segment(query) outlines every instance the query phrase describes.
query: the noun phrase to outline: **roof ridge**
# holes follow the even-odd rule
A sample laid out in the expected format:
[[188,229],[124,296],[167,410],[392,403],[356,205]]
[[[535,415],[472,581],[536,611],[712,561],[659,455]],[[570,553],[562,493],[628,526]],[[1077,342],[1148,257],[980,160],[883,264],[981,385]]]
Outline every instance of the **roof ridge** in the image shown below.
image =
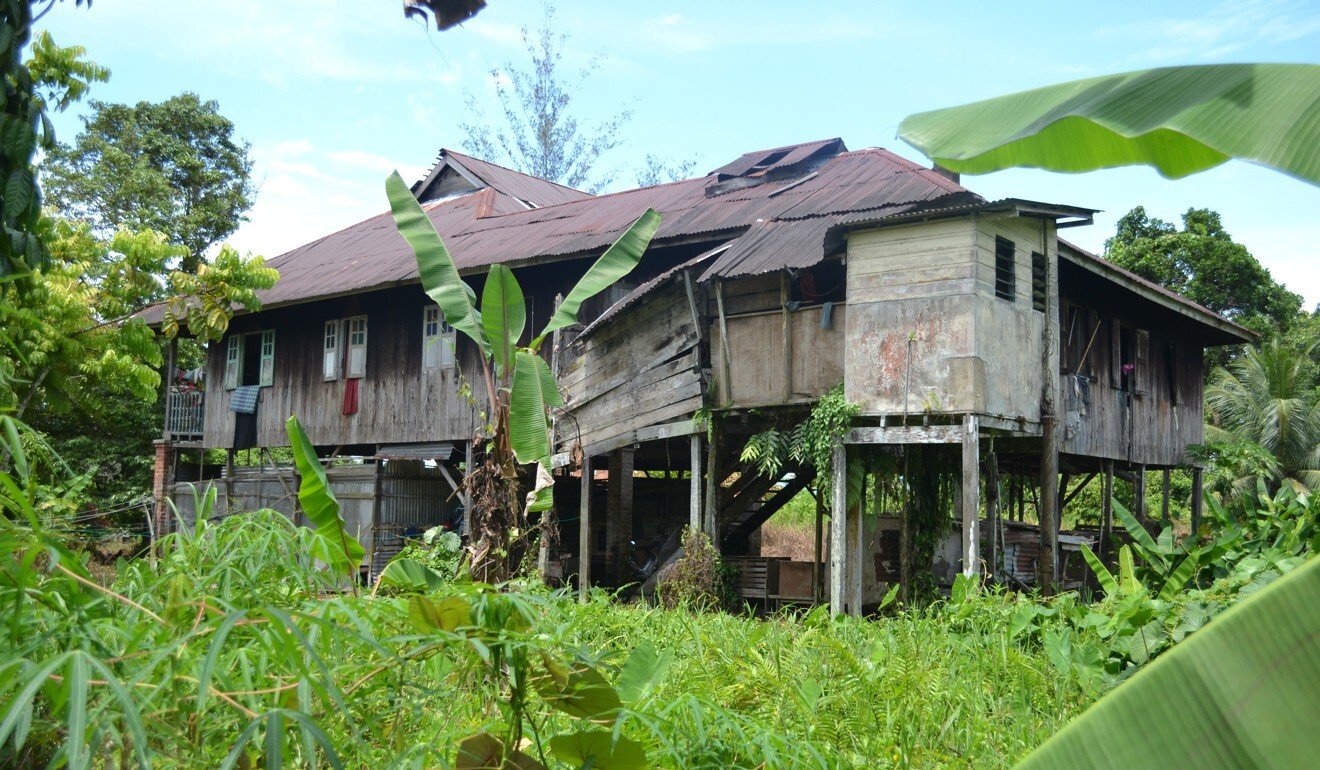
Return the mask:
[[592,193],[557,182],[539,177],[535,175],[493,162],[473,155],[442,147],[440,151],[441,155],[447,153],[458,156],[463,159],[472,160],[544,183],[592,197],[597,197]]

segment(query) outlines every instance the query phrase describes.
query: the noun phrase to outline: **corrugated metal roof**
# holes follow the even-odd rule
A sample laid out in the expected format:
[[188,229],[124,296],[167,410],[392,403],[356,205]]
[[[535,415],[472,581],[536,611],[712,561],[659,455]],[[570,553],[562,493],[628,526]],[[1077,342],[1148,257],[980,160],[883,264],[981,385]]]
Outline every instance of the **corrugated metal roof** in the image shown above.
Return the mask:
[[520,172],[444,148],[441,152],[441,158],[449,157],[483,181],[492,188],[538,207],[591,198],[592,194]]
[[[709,176],[597,196],[570,190],[580,198],[529,210],[519,200],[529,177],[457,153],[445,152],[473,174],[485,173],[492,188],[424,206],[460,269],[466,273],[480,272],[493,263],[512,264],[589,255],[607,247],[649,206],[663,216],[654,244],[708,237],[713,241],[737,237],[759,221],[804,220],[851,216],[859,218],[953,200],[982,204],[985,200],[929,169],[880,148],[841,152],[830,158],[819,154],[843,146],[835,139],[784,148],[787,157],[812,158],[809,174],[765,181],[713,197],[706,195]],[[387,211],[268,260],[282,275],[276,287],[259,295],[266,308],[418,282],[415,257]],[[774,225],[768,229],[792,238],[780,245],[764,234],[721,258],[722,270],[757,272],[809,260],[812,242],[818,253],[825,233],[820,222],[798,226]],[[754,243],[772,253],[755,254]]]

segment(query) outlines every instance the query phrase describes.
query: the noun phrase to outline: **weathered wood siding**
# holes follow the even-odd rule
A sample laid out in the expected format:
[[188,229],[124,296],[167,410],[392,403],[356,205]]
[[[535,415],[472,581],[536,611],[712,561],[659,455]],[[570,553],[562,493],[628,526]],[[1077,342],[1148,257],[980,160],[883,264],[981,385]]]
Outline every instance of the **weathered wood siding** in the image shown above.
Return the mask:
[[[1203,341],[1179,317],[1148,302],[1126,300],[1091,277],[1064,270],[1061,295],[1061,399],[1063,437],[1062,452],[1153,465],[1178,465],[1187,463],[1186,446],[1203,442]],[[1123,326],[1129,329],[1134,380],[1123,390],[1121,340]]]
[[[844,342],[847,313],[846,305],[836,304],[831,307],[829,328],[822,327],[823,306],[813,306],[790,311],[766,311],[729,317],[727,323],[730,340],[728,377],[726,383],[724,344],[718,323],[711,323],[712,352],[711,359],[715,377],[716,403],[721,406],[750,407],[812,402],[843,380]],[[788,322],[789,347],[784,346],[785,314]],[[785,376],[789,378],[787,392],[785,386]]]
[[574,341],[565,349],[560,379],[569,415],[559,421],[558,438],[563,447],[578,441],[585,447],[599,446],[637,429],[686,417],[702,406],[698,333],[682,283],[673,282],[626,310],[583,339]]
[[[1014,217],[975,217],[902,225],[852,234],[848,240],[848,302],[845,386],[847,397],[870,415],[977,413],[1035,423],[1039,418],[1041,313],[1032,309],[1031,256],[1044,242],[1050,256],[1054,256],[1053,224]],[[996,235],[1014,242],[1014,293],[1012,301],[995,296],[995,251]]]
[[[422,371],[422,311],[429,300],[419,286],[410,286],[239,316],[232,323],[231,334],[276,329],[273,385],[261,389],[258,411],[257,444],[263,446],[286,446],[285,419],[296,412],[313,443],[324,446],[462,440],[471,437],[475,410],[460,394],[459,370],[451,368],[427,372]],[[358,413],[342,415],[346,380],[323,380],[322,360],[324,325],[327,321],[357,315],[368,316],[366,371],[360,383]],[[224,389],[226,339],[208,346],[207,391],[204,444],[209,447],[232,447],[234,436],[234,414],[229,409],[230,392]],[[479,404],[484,401],[484,385],[474,347],[459,334],[458,358]]]

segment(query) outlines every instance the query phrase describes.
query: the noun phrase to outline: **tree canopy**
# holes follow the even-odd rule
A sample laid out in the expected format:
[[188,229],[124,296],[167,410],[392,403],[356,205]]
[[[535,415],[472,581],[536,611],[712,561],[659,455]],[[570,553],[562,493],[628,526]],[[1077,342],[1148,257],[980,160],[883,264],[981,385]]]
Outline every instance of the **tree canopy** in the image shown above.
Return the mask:
[[1236,242],[1224,227],[1219,214],[1213,210],[1192,208],[1183,214],[1181,227],[1149,216],[1144,207],[1138,206],[1118,220],[1116,235],[1106,241],[1104,256],[1117,264],[1164,286],[1255,331],[1264,333],[1287,328],[1301,313],[1302,297],[1276,281],[1244,245]]
[[218,103],[187,92],[158,103],[143,101],[133,105],[91,101],[91,114],[84,118],[84,129],[71,144],[56,146],[50,153],[43,171],[52,202],[66,215],[87,220],[98,234],[107,238],[120,228],[161,231],[170,243],[184,246],[182,270],[195,274],[206,250],[236,230],[253,202],[254,192],[249,177],[252,165],[248,144],[236,138],[234,124],[220,113]]

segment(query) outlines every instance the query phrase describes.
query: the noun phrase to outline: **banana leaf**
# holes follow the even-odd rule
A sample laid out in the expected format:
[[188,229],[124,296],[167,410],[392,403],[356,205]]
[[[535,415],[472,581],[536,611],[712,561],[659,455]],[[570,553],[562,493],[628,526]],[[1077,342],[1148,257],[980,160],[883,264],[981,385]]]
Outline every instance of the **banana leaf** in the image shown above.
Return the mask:
[[292,414],[285,423],[299,476],[298,501],[304,513],[314,526],[315,534],[313,556],[339,573],[352,577],[365,556],[365,548],[348,533],[339,514],[339,504],[330,486],[312,445],[296,416]]
[[509,415],[509,427],[510,443],[519,462],[526,463],[545,461],[550,457],[550,437],[546,411],[548,407],[563,404],[547,363],[538,354],[518,350],[510,394]]
[[512,271],[501,265],[493,265],[490,269],[482,292],[481,315],[485,335],[491,346],[497,375],[502,378],[511,369],[518,340],[522,335],[526,320],[526,307],[524,295]]
[[1057,84],[969,104],[911,115],[900,124],[898,135],[940,165],[958,173],[980,174],[1012,167],[1032,167],[1069,173],[1140,164],[1153,166],[1166,178],[1181,178],[1216,166],[1232,158],[1253,161],[1317,185],[1320,181],[1320,66],[1305,64],[1226,64],[1159,68]]
[[637,265],[660,224],[660,215],[652,209],[647,209],[593,265],[563,300],[547,325],[532,344],[533,348],[539,347],[542,340],[553,331],[577,323],[577,314],[583,301],[603,291],[627,274]]
[[481,317],[475,306],[475,293],[461,278],[453,261],[438,233],[407,185],[395,170],[386,181],[387,194],[398,230],[415,252],[424,290],[437,303],[450,326],[471,338],[485,354],[490,355],[491,347],[484,333]]
[[1225,612],[1105,696],[1017,765],[1019,770],[1109,768],[1164,770],[1176,767],[1210,770],[1248,768],[1291,768],[1315,766],[1314,716],[1320,713],[1320,596],[1320,559],[1313,559]]

